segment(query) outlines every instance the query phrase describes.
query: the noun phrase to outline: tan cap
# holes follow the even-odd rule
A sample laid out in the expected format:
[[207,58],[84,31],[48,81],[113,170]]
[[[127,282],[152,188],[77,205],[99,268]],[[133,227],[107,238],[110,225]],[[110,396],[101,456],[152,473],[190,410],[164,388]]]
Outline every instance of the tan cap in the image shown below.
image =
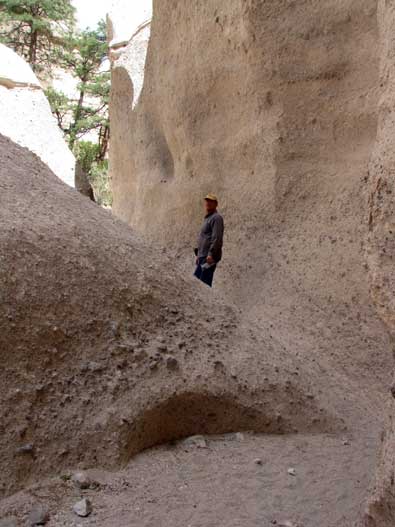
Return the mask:
[[216,195],[212,193],[210,193],[205,196],[204,200],[213,201],[218,203],[218,199]]

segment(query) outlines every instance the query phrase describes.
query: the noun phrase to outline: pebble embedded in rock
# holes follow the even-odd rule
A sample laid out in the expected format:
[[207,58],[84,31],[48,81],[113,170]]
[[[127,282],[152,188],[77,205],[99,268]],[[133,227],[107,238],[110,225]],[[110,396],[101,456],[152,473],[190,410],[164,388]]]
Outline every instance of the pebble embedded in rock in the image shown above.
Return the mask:
[[85,517],[89,516],[92,512],[92,505],[90,501],[88,499],[84,498],[73,506],[73,510],[75,514],[81,517]]
[[258,458],[257,457],[254,461],[255,464],[258,465],[262,465],[263,463],[262,459]]
[[16,449],[17,454],[29,454],[33,453],[34,449],[34,445],[32,444],[27,444],[20,447]]
[[49,513],[46,507],[42,505],[36,505],[31,511],[28,518],[29,523],[30,527],[32,527],[40,525],[45,525],[49,520]]
[[87,476],[86,472],[81,471],[74,474],[73,475],[71,479],[75,486],[80,489],[87,489],[91,486],[92,482],[88,475]]
[[186,446],[195,446],[199,448],[207,448],[207,442],[203,435],[196,435],[185,439],[182,443]]
[[288,474],[292,476],[296,476],[296,472],[295,468],[289,468],[288,470]]
[[178,369],[179,367],[178,361],[174,357],[170,356],[166,358],[166,366],[169,370],[173,371]]

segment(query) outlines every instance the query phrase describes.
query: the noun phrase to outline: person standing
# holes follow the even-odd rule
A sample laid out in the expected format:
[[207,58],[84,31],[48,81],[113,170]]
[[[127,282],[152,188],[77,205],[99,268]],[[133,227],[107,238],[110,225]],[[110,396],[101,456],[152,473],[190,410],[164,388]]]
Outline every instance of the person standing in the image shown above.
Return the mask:
[[197,249],[195,247],[196,263],[196,268],[194,276],[212,288],[213,279],[216,268],[222,257],[223,238],[224,230],[224,221],[217,209],[218,205],[218,198],[213,194],[208,194],[204,199],[206,213],[198,239]]

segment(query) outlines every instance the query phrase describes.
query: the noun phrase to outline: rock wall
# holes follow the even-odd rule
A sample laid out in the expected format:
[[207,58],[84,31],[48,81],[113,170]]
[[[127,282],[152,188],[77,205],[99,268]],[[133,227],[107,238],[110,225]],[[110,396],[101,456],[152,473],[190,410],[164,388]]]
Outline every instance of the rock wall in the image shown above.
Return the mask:
[[[391,335],[393,352],[394,352],[395,322],[395,306],[394,299],[395,277],[394,261],[395,255],[394,235],[395,231],[395,202],[394,198],[395,180],[395,161],[394,144],[395,122],[395,95],[394,91],[395,73],[395,36],[393,30],[395,22],[395,2],[379,0],[379,13],[381,57],[380,86],[378,102],[379,116],[377,138],[370,163],[368,183],[369,197],[369,242],[367,248],[367,254],[371,283],[371,295],[377,309]],[[387,406],[388,415],[374,493],[368,504],[363,523],[366,527],[389,527],[395,525],[395,383],[393,383]]]
[[[320,496],[329,510],[320,518],[321,501],[309,499],[302,521],[284,522],[309,525],[312,506],[323,527],[349,526],[358,519],[361,504],[371,491],[392,361],[388,333],[372,299],[366,257],[373,275],[382,236],[374,211],[378,197],[372,194],[370,220],[367,195],[375,183],[369,179],[383,127],[377,106],[380,90],[380,21],[375,0],[312,2],[213,1],[197,2],[158,0],[155,4],[143,89],[137,101],[134,76],[136,41],[132,38],[113,60],[112,127],[111,159],[116,214],[134,226],[133,230],[62,186],[34,156],[0,137],[1,184],[0,277],[0,407],[2,466],[0,485],[4,495],[56,470],[78,465],[117,468],[144,448],[192,434],[252,430],[262,439],[266,434],[299,435],[306,453],[318,436],[320,462],[310,461],[305,477],[316,486],[323,479],[333,482],[337,495],[328,487]],[[201,217],[201,196],[208,191],[218,192],[227,227],[225,254],[213,294],[190,276],[192,264],[190,252]],[[277,504],[292,475],[285,468],[281,490],[269,492],[268,501]],[[391,467],[376,479],[391,489]],[[138,231],[158,243],[150,248],[139,238]],[[343,452],[334,471],[332,464],[334,450]],[[391,508],[387,490],[380,506]],[[384,452],[385,468],[394,462]],[[386,441],[386,452],[391,455],[393,443]],[[374,506],[363,521],[373,519]],[[243,522],[255,520],[245,512]],[[51,198],[42,203],[43,192]],[[328,436],[335,441],[328,449]]]
[[[393,1],[357,0],[318,2],[207,1],[174,3],[164,0],[155,2],[143,91],[136,108],[132,110],[133,82],[125,67],[122,72],[114,71],[112,108],[114,137],[111,158],[115,213],[148,237],[171,248],[173,255],[192,264],[191,250],[201,217],[201,197],[209,191],[217,192],[226,223],[225,257],[217,274],[216,286],[241,309],[246,319],[256,321],[263,329],[270,330],[289,353],[304,357],[304,361],[328,362],[345,376],[342,382],[369,386],[369,400],[376,401],[378,413],[389,415],[374,492],[362,521],[366,526],[392,526],[395,520],[394,451],[394,398],[386,405],[393,363],[391,355],[395,327],[394,304],[394,147],[394,37],[395,5]],[[369,422],[364,433],[373,433],[374,424]]]
[[[146,58],[151,29],[151,21],[152,11],[141,4],[139,9],[126,2],[114,2],[107,19],[112,77],[110,107],[110,120],[112,124],[111,137],[112,150],[111,157],[110,176],[112,180],[112,189],[116,194],[119,187],[118,177],[112,178],[112,174],[117,175],[126,171],[133,163],[133,151],[130,140],[130,124],[133,119],[132,113],[139,100],[144,82]],[[115,145],[125,145],[119,148]]]
[[[123,92],[122,79],[114,84],[112,96],[114,101],[124,97],[125,110],[131,104],[133,108],[137,103],[143,86],[147,49],[150,36],[150,27],[152,15],[152,2],[148,0],[132,6],[128,1],[117,1],[113,3],[107,18],[110,57],[112,64],[113,78],[122,76],[123,70],[131,80],[134,89],[126,93]],[[123,119],[115,115],[112,120],[116,123]]]
[[152,18],[152,0],[142,0],[137,3],[132,3],[128,0],[114,0],[110,6],[107,20],[109,33],[110,48],[114,49],[118,49],[127,45],[137,30]]
[[60,179],[69,185],[74,187],[75,159],[65,142],[53,116],[48,102],[38,80],[28,64],[14,52],[0,43],[0,133],[7,136],[20,145],[28,148],[42,159]]
[[[259,342],[261,353],[256,355],[257,338],[241,324],[237,311],[223,303],[205,298],[205,289],[194,280],[180,278],[171,259],[146,246],[136,234],[110,214],[61,184],[36,156],[0,136],[0,161],[2,168],[0,183],[0,287],[0,445],[2,453],[0,480],[0,497],[36,480],[39,476],[59,474],[61,468],[77,466],[119,467],[134,454],[150,446],[197,433],[220,433],[241,430],[282,434],[346,433],[364,415],[372,416],[361,393],[339,385],[335,375],[327,371],[325,385],[331,394],[330,399],[320,386],[321,366],[304,364],[298,357],[283,356],[282,346],[269,335]],[[355,409],[345,422],[346,407]]]
[[284,2],[238,1],[178,2],[176,6],[167,0],[155,3],[143,90],[137,105],[133,110],[133,81],[126,68],[113,70],[111,170],[116,214],[150,238],[172,247],[178,258],[185,257],[192,264],[192,249],[201,219],[201,197],[210,190],[218,193],[227,226],[224,256],[215,284],[242,308],[247,317],[255,317],[263,324],[275,324],[280,338],[297,333],[299,338],[285,342],[309,356],[319,353],[337,362],[351,375],[368,370],[373,362],[382,381],[389,359],[387,337],[371,303],[364,248],[367,230],[366,178],[377,131],[377,101],[379,70],[377,7],[375,0],[357,0],[321,2]]

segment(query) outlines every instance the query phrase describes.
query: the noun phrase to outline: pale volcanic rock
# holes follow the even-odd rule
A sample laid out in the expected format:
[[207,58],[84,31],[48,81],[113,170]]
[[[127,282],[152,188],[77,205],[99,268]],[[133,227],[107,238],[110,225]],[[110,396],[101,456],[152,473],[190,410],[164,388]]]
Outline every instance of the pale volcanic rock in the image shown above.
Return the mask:
[[30,67],[19,55],[0,43],[0,133],[7,136],[20,145],[26,147],[41,158],[59,178],[70,186],[74,186],[75,159],[68,147],[58,127],[40,83]]
[[291,339],[296,351],[310,360],[318,354],[322,360],[330,360],[356,380],[372,364],[377,383],[389,380],[388,338],[371,300],[364,244],[368,232],[365,177],[376,138],[379,67],[377,8],[375,0],[320,3],[273,2],[269,10],[266,3],[212,0],[195,4],[165,0],[155,2],[143,89],[136,107],[132,77],[127,69],[133,65],[125,53],[120,60],[128,63],[123,67],[114,66],[110,110],[112,121],[112,142],[110,152],[110,170],[114,197],[113,212],[145,236],[185,257],[185,272],[192,272],[194,243],[202,217],[202,198],[209,190],[218,194],[226,225],[224,255],[213,284],[250,317],[256,318],[282,340],[284,334],[299,335]]
[[[378,106],[379,114],[376,143],[372,152],[367,180],[368,184],[368,202],[367,219],[369,227],[368,243],[366,251],[371,283],[371,296],[377,310],[391,336],[391,349],[394,350],[395,324],[395,268],[394,264],[395,254],[394,238],[395,234],[395,155],[394,144],[395,122],[395,95],[393,87],[395,80],[395,39],[393,28],[395,21],[395,2],[380,0],[378,14],[381,58],[380,67],[380,88],[378,94]],[[387,404],[382,405],[388,412],[385,430],[382,440],[381,454],[376,476],[374,492],[368,501],[361,525],[365,527],[392,527],[395,523],[395,392],[394,383],[388,383]]]
[[[114,111],[116,105],[122,104],[121,99],[125,103],[125,112],[130,105],[133,109],[138,102],[144,83],[145,64],[150,35],[150,29],[152,13],[152,5],[148,2],[133,5],[125,1],[114,1],[107,18],[108,34],[110,53],[110,59],[112,63],[112,78],[115,79],[124,76],[128,78],[130,86],[125,94],[122,81],[113,83],[112,97]],[[118,116],[114,112],[111,117],[114,124],[119,122]]]
[[[34,156],[0,137],[2,215],[0,235],[0,344],[2,364],[0,369],[1,449],[4,460],[0,480],[4,496],[72,466],[122,470],[120,487],[98,486],[94,520],[104,525],[141,525],[146,519],[182,527],[198,515],[202,525],[269,524],[348,527],[359,520],[375,527],[394,525],[394,423],[388,425],[374,495],[361,519],[361,504],[371,494],[385,406],[391,383],[391,341],[382,320],[392,327],[392,232],[392,110],[393,2],[366,0],[307,2],[192,2],[156,1],[146,71],[140,98],[135,94],[133,39],[113,45],[112,135],[111,160],[116,212],[133,230],[62,186]],[[213,293],[191,277],[194,238],[201,219],[200,197],[211,190],[219,194],[226,223],[225,250]],[[107,515],[123,492],[123,521]],[[3,515],[13,515],[16,494],[4,500]],[[32,455],[14,455],[25,444],[35,445]],[[151,249],[139,236],[156,240]],[[74,484],[58,493],[76,493]]]
[[[0,446],[3,456],[0,487],[4,497],[46,477],[66,474],[68,467],[101,467],[113,470],[125,466],[134,455],[150,447],[193,436],[192,443],[204,447],[202,436],[250,431],[259,434],[293,434],[297,431],[311,437],[323,434],[344,434],[344,426],[353,429],[361,419],[377,420],[361,393],[352,386],[340,384],[334,371],[328,366],[305,364],[267,336],[261,335],[258,354],[254,334],[242,323],[237,310],[220,300],[207,297],[205,289],[191,277],[183,277],[174,260],[150,247],[129,227],[61,183],[35,155],[0,136],[1,180],[0,280],[2,299],[0,306],[0,409],[3,432],[0,436]],[[35,446],[31,455],[15,455],[15,450],[29,443]],[[78,476],[76,484],[86,485],[85,477]],[[359,461],[356,470],[367,470]],[[75,492],[74,476],[69,487]],[[2,511],[9,516],[13,506]]]
[[148,0],[137,2],[130,2],[130,0],[113,0],[110,6],[107,18],[109,29],[110,48],[117,49],[128,44],[131,39],[138,29],[152,19],[152,2]]
[[10,88],[21,87],[27,87],[41,89],[41,86],[37,78],[27,62],[12,50],[4,45],[0,43],[0,52],[1,56],[0,67],[0,85],[6,86]]
[[[114,195],[113,212],[139,232],[185,259],[185,273],[190,272],[193,265],[192,249],[202,216],[200,199],[208,192],[218,193],[226,227],[224,259],[217,272],[215,288],[242,310],[245,320],[255,320],[273,340],[281,341],[285,349],[309,363],[331,364],[345,387],[369,386],[368,406],[375,407],[383,420],[393,367],[390,351],[392,344],[382,320],[395,329],[394,276],[394,198],[393,37],[394,1],[356,0],[320,2],[240,2],[236,0],[196,2],[162,0],[155,2],[143,89],[136,105],[131,74],[134,57],[123,54],[124,67],[113,70],[111,112],[113,119],[110,165]],[[394,436],[390,426],[385,445],[385,470],[378,475],[378,488],[387,487],[381,499],[379,489],[373,499],[381,501],[388,522],[376,525],[393,525],[393,468]],[[361,432],[379,448],[379,430],[370,421]],[[280,423],[284,415],[280,408],[276,418]],[[380,506],[370,508],[380,518]],[[353,441],[345,449],[358,448]],[[268,377],[268,386],[276,383]],[[375,460],[372,456],[371,477]]]

